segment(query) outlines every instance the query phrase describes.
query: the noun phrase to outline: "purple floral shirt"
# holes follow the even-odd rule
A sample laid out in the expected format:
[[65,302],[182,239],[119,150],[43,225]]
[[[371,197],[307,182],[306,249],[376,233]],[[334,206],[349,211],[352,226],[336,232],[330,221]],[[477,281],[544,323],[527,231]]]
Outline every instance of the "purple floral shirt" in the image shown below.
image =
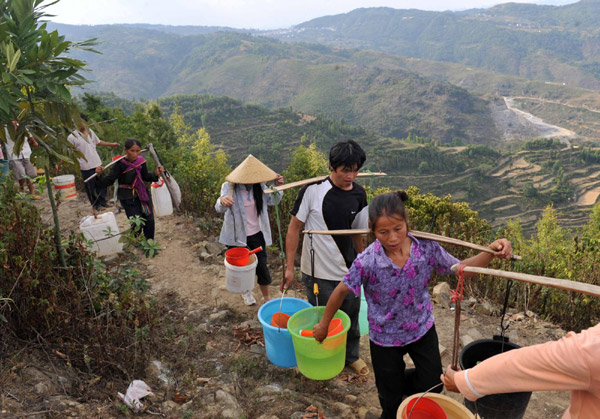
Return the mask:
[[369,337],[375,344],[386,347],[401,346],[417,341],[434,325],[433,307],[427,287],[433,270],[442,275],[451,274],[451,266],[461,261],[451,255],[435,241],[419,240],[409,233],[408,236],[412,239],[411,254],[403,268],[397,267],[386,254],[381,243],[377,240],[358,256],[353,263],[343,281],[357,297],[361,295],[361,284],[364,288],[366,300],[368,304]]

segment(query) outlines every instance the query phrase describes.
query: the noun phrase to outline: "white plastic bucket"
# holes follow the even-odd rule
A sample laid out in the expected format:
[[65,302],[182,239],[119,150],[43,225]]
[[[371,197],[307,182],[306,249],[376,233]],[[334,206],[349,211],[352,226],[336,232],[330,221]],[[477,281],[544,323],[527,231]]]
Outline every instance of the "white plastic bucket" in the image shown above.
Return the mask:
[[226,259],[224,261],[226,269],[226,289],[231,292],[234,293],[242,294],[253,289],[254,285],[255,275],[257,263],[257,259],[255,255],[250,255],[250,263],[245,266],[236,266],[229,264]]
[[170,193],[164,181],[161,177],[158,182],[153,182],[151,185],[151,191],[153,207],[154,211],[154,215],[159,217],[171,215],[173,212],[173,206]]
[[76,199],[77,195],[75,184],[75,179],[74,175],[60,175],[62,176],[57,176],[52,179],[54,186],[55,191],[59,192],[62,200]]
[[98,256],[106,256],[121,252],[124,245],[119,242],[119,228],[117,224],[115,216],[113,212],[106,212],[97,216],[97,218],[90,216],[83,218],[80,224],[80,229],[85,237],[89,240],[93,241],[92,249],[96,251]]

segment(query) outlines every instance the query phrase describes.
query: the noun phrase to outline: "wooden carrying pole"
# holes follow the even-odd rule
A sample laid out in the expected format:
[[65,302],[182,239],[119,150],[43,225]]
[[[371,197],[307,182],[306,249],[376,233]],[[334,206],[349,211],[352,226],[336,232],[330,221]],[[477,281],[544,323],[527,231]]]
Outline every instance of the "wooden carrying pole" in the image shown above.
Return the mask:
[[[515,272],[511,272],[493,269],[467,266],[464,267],[464,272],[468,272],[501,277],[560,289],[568,291],[572,291],[590,295],[597,297],[600,297],[600,286],[579,282],[562,279],[532,275]],[[459,264],[454,264],[451,269],[456,272],[458,270]]]
[[[492,254],[495,252],[487,247],[457,239],[431,233],[417,231],[415,230],[410,230],[410,233],[417,238],[461,246]],[[366,234],[370,233],[370,229],[347,229],[345,230],[304,230],[303,233],[308,234],[335,235],[347,235]],[[520,255],[512,255],[510,259],[521,260]]]
[[[108,165],[104,166],[104,170],[105,170],[115,164],[127,156],[125,155],[124,155],[120,157],[107,164]],[[93,173],[92,175],[85,179],[84,178],[84,183],[86,183],[97,176],[99,174],[97,173]],[[149,149],[145,148],[141,150],[141,153],[147,152],[148,150]]]
[[[309,184],[315,183],[319,181],[323,180],[327,178],[327,176],[321,176],[293,182],[276,187],[277,191],[282,191],[296,187],[300,187]],[[357,177],[387,176],[387,174],[382,172],[370,173],[364,172],[366,173],[358,173]],[[274,193],[274,189],[268,188],[263,190],[264,193]]]

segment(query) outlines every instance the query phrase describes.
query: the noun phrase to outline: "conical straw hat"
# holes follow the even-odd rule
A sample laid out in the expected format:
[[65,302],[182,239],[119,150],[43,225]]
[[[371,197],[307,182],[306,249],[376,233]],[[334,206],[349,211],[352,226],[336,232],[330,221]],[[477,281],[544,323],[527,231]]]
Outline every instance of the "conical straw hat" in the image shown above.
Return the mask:
[[270,181],[276,179],[278,175],[272,170],[253,156],[249,155],[246,159],[231,172],[225,179],[229,182],[239,184],[252,184]]

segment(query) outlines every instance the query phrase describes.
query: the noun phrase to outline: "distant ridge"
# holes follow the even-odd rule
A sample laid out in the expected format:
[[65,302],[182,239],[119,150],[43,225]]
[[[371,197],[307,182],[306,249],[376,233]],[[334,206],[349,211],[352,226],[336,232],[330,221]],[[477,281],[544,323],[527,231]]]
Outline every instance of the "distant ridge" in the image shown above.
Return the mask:
[[184,36],[136,25],[102,25],[104,26],[62,27],[62,33],[72,38],[97,37],[102,43],[98,48],[103,54],[79,53],[73,55],[88,62],[92,71],[89,78],[97,81],[90,86],[91,90],[115,93],[119,96],[133,99],[162,97],[177,94],[209,94],[232,97],[274,108],[291,106],[295,110],[310,114],[322,115],[364,127],[384,136],[403,138],[411,133],[443,143],[459,140],[466,143],[489,143],[501,138],[495,129],[486,101],[448,83],[426,79],[404,69],[390,57],[354,50],[340,50],[318,45],[286,44],[269,38],[240,33],[224,32]]
[[369,49],[397,55],[439,61],[454,62],[504,73],[545,81],[563,82],[585,88],[600,90],[600,26],[600,1],[584,0],[573,4],[557,6],[511,3],[502,4],[486,9],[472,9],[460,12],[438,12],[384,8],[365,8],[338,15],[322,17],[305,22],[285,31],[272,31],[264,34],[289,42],[304,42],[319,43],[335,47]]

